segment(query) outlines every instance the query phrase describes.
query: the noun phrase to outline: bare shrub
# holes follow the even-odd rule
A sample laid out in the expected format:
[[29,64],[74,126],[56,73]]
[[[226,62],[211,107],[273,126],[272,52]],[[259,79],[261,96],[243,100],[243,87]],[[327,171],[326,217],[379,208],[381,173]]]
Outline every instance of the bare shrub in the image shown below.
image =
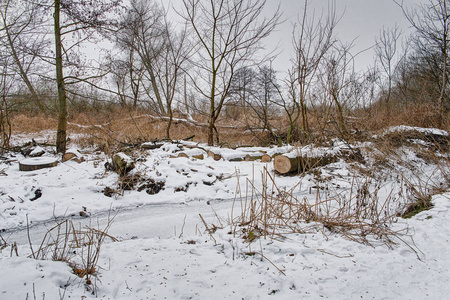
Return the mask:
[[102,245],[107,238],[115,242],[118,240],[107,233],[113,222],[114,216],[108,218],[107,225],[101,230],[87,225],[82,228],[76,228],[74,224],[71,220],[66,220],[58,223],[47,231],[38,249],[35,253],[30,243],[32,251],[32,256],[36,259],[45,260],[62,261],[68,263],[76,275],[84,279],[85,283],[86,289],[94,294],[96,293],[96,285],[95,280],[99,273],[98,262]]
[[317,186],[314,200],[306,198],[300,199],[294,196],[294,191],[298,186],[285,190],[278,188],[273,177],[268,171],[264,170],[263,175],[263,183],[261,191],[250,182],[251,188],[251,194],[239,200],[242,208],[240,215],[232,219],[232,225],[235,234],[242,234],[249,242],[261,236],[272,238],[281,238],[294,233],[314,233],[318,231],[322,232],[326,237],[331,234],[337,234],[354,241],[371,246],[378,241],[389,246],[396,243],[396,239],[401,233],[391,229],[392,223],[396,221],[396,215],[389,209],[397,200],[392,192],[384,199],[379,198],[378,193],[381,188],[381,183],[372,188],[369,183],[370,179],[366,178],[359,182],[354,178],[350,191],[344,194],[336,192],[328,196],[330,190]]

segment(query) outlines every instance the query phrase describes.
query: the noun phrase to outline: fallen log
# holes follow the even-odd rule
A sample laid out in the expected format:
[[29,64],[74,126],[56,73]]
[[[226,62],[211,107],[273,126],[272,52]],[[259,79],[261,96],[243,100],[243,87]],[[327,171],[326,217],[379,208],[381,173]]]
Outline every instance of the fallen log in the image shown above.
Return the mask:
[[337,155],[331,155],[327,154],[316,156],[309,156],[305,155],[299,156],[290,154],[292,155],[279,155],[274,158],[274,167],[277,172],[281,174],[286,174],[295,172],[300,173],[308,171],[316,167],[324,166],[337,161]]
[[260,154],[247,154],[244,159],[246,161],[254,161],[258,160],[262,158],[262,155]]
[[185,158],[189,158],[189,157],[186,153],[182,152],[180,152],[177,156],[177,158],[181,158],[179,157]]
[[201,160],[205,158],[206,152],[201,149],[197,149],[193,148],[194,149],[188,149],[178,154],[177,157],[192,158],[198,159]]
[[294,172],[298,170],[298,158],[296,157],[289,157],[284,155],[280,155],[275,157],[274,162],[274,167],[277,172],[281,174],[286,174]]
[[163,146],[163,143],[149,142],[145,143],[144,143],[140,145],[141,149],[146,150],[152,150],[160,148]]

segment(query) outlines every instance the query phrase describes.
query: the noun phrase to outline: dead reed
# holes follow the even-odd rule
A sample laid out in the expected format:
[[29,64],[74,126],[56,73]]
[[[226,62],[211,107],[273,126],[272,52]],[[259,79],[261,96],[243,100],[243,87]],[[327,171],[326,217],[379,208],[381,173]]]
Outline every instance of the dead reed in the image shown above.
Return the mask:
[[[288,235],[298,233],[303,234],[321,232],[326,236],[336,234],[359,243],[370,245],[377,243],[382,243],[389,246],[396,243],[396,238],[402,232],[392,230],[391,225],[395,222],[397,217],[390,208],[397,200],[392,192],[384,199],[380,199],[378,193],[382,186],[369,187],[366,178],[361,182],[355,177],[349,191],[342,193],[335,191],[330,196],[330,190],[322,189],[317,185],[314,197],[305,197],[300,199],[294,195],[295,186],[288,190],[280,189],[277,185],[272,174],[266,168],[262,174],[263,179],[262,189],[257,188],[251,181],[247,182],[250,187],[250,193],[234,203],[240,205],[240,214],[232,219],[231,225],[235,235],[240,235],[250,242],[260,237],[280,239],[284,238]],[[233,207],[233,211],[239,211],[239,207]]]
[[106,226],[102,229],[95,228],[91,225],[77,228],[72,220],[57,221],[55,225],[47,231],[42,240],[36,252],[34,250],[30,240],[30,246],[33,258],[41,260],[49,260],[66,262],[72,269],[75,275],[83,279],[87,290],[95,295],[97,290],[96,280],[99,274],[98,262],[102,245],[107,238],[114,242],[119,241],[107,233],[113,222],[115,216],[109,216]]

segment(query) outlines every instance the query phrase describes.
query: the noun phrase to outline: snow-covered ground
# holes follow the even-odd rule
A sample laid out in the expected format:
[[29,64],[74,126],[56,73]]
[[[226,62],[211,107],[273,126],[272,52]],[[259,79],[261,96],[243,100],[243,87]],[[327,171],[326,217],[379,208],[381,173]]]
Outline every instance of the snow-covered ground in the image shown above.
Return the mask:
[[[143,151],[128,151],[136,166],[130,173],[138,180],[133,190],[120,190],[123,184],[116,173],[105,168],[105,163],[110,160],[104,153],[80,149],[84,162],[67,161],[55,167],[27,172],[19,171],[19,162],[26,158],[21,154],[6,154],[0,161],[0,229],[2,249],[0,255],[0,299],[272,299],[446,299],[450,291],[450,258],[448,254],[450,233],[450,193],[435,194],[432,199],[434,207],[409,219],[394,218],[390,228],[400,233],[392,237],[397,244],[388,244],[371,236],[370,245],[351,241],[338,232],[304,224],[308,230],[280,235],[273,239],[262,236],[251,241],[232,220],[236,220],[250,196],[260,197],[256,191],[263,191],[265,168],[274,179],[278,191],[289,191],[297,199],[316,202],[318,197],[351,197],[367,185],[368,191],[379,201],[382,212],[391,213],[400,210],[411,194],[409,182],[417,186],[446,186],[444,168],[415,153],[414,148],[402,147],[394,157],[384,157],[383,164],[392,168],[377,166],[377,157],[366,154],[374,147],[369,143],[358,145],[367,161],[365,165],[349,160],[341,159],[314,172],[301,176],[280,176],[273,174],[273,164],[256,161],[229,161],[250,153],[308,152],[310,148],[241,148],[237,150],[210,148],[192,143],[183,143],[184,152],[192,156],[209,149],[222,156],[221,160],[176,157],[181,150],[179,144],[166,143],[160,148]],[[94,228],[103,230],[113,216],[108,234],[118,240],[104,239],[92,283],[86,286],[85,280],[77,276],[67,262],[34,259],[29,256],[38,249],[48,230],[58,222],[69,219],[75,228]],[[164,182],[164,189],[155,194],[147,194],[148,185]],[[366,169],[376,170],[376,176],[364,177]],[[334,152],[345,146],[337,143],[328,150]],[[73,253],[74,260],[80,262],[83,252]],[[55,157],[49,148],[45,148],[47,157]],[[16,139],[18,143],[27,141],[24,136]],[[210,234],[204,225],[217,230]],[[386,132],[396,132],[407,129],[396,128]]]

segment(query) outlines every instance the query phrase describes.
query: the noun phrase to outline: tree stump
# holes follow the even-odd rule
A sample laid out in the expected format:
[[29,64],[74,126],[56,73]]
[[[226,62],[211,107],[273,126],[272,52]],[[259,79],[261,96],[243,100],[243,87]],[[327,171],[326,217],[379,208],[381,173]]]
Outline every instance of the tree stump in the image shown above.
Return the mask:
[[22,171],[32,171],[41,169],[45,168],[49,168],[57,166],[58,162],[56,158],[46,157],[38,157],[34,158],[31,158],[25,159],[19,162],[19,170]]
[[121,152],[119,152],[113,156],[113,160],[112,160],[114,168],[114,169],[118,174],[122,176],[129,172],[130,171],[135,167],[134,163],[130,157],[125,154]]

